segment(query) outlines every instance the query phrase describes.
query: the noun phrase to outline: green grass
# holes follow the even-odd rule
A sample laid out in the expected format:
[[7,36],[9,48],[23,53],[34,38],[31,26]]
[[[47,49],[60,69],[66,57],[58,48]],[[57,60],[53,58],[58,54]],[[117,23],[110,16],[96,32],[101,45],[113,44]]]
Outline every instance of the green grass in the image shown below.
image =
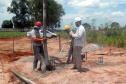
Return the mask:
[[60,33],[61,38],[63,38],[68,39],[69,37],[69,35],[64,31],[60,32],[54,32],[59,35]]
[[[91,42],[94,43],[100,44],[106,46],[110,46],[122,48],[126,48],[126,30],[121,31],[120,29],[116,34],[114,31],[114,33],[110,33],[110,35],[106,34],[110,31],[98,32],[95,33],[95,38],[94,35],[90,35],[93,33],[91,32],[87,32],[87,40],[90,44]],[[122,33],[118,34],[120,31]]]
[[23,32],[13,31],[11,32],[0,32],[0,38],[12,38],[13,36],[16,37],[26,37],[26,32]]
[[[99,32],[95,32],[95,36],[94,33],[92,31],[88,32],[86,30],[86,37],[87,35],[86,39],[88,43],[95,43],[106,46],[111,46],[115,47],[124,48],[126,49],[126,30],[122,30],[124,31],[119,31],[116,33],[121,32],[121,34],[117,35],[116,36],[112,34],[109,36],[106,34],[108,31]],[[69,35],[64,31],[60,32],[55,32],[56,34],[60,34],[62,38],[64,38],[69,39]]]

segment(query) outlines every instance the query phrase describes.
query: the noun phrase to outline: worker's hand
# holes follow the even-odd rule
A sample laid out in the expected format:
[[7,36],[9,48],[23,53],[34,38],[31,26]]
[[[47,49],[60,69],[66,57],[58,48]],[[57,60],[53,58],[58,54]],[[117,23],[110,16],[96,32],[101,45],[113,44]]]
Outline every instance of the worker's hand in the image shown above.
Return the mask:
[[66,44],[68,42],[66,41],[63,43]]
[[72,35],[73,33],[74,35],[74,32],[70,32],[71,37]]
[[47,38],[43,38],[43,41],[47,41]]
[[73,40],[69,40],[68,43],[71,43],[72,41]]

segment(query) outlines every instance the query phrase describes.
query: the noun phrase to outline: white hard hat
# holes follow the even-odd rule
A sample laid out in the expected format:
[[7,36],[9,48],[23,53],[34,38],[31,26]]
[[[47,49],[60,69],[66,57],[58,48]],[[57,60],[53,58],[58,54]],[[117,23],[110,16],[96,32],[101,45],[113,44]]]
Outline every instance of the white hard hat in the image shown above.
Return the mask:
[[80,17],[76,17],[75,20],[75,22],[81,21],[81,18]]

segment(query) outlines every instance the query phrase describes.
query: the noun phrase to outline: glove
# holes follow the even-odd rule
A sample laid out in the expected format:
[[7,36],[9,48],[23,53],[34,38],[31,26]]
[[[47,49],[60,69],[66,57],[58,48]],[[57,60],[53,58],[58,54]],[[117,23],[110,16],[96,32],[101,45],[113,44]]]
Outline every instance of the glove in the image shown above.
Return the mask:
[[43,38],[43,41],[47,41],[47,38]]
[[68,43],[71,43],[72,41],[73,40],[69,40]]
[[66,44],[68,42],[66,41],[63,43]]

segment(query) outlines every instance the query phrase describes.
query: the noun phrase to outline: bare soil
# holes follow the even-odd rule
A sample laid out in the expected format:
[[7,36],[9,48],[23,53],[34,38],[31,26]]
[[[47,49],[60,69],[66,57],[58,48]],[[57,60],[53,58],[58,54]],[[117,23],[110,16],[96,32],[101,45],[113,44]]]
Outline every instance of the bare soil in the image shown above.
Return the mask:
[[[72,70],[73,65],[72,62],[69,64],[65,64],[67,58],[67,54],[69,49],[69,44],[66,44],[64,48],[62,53],[59,54],[59,40],[55,38],[51,39],[48,39],[48,45],[47,43],[48,48],[48,52],[50,59],[55,59],[55,67],[56,69],[52,71],[48,71],[45,73],[41,73],[40,71],[36,72],[33,71],[33,62],[27,60],[34,57],[33,55],[33,51],[31,46],[31,42],[30,38],[24,37],[20,38],[15,38],[14,45],[14,54],[13,51],[13,38],[5,39],[0,39],[0,84],[15,84],[20,83],[20,80],[14,76],[10,70],[10,69],[14,69],[14,70],[22,75],[38,84],[94,84],[126,84],[126,50],[114,47],[107,47],[95,49],[96,50],[89,49],[89,46],[91,49],[93,45],[96,45],[91,43],[86,45],[82,52],[87,52],[87,62],[86,59],[83,59],[82,66],[82,72],[78,72],[77,70],[73,69]],[[104,65],[97,65],[96,62],[98,61],[98,57],[103,57]],[[61,44],[62,46],[64,42],[68,40],[69,39],[65,39],[61,38]],[[39,62],[38,65],[39,67]],[[87,51],[86,49],[87,47]]]

